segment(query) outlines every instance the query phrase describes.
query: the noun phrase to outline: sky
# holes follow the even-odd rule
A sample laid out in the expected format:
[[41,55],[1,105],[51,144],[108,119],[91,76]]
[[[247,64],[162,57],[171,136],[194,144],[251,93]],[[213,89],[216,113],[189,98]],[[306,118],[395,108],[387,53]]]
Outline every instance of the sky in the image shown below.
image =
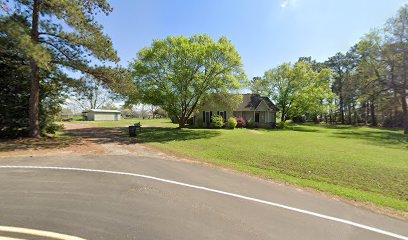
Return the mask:
[[241,56],[245,71],[248,77],[262,76],[266,70],[275,67],[284,62],[295,62],[300,56],[310,56],[319,61],[323,61],[338,52],[345,52],[371,29],[383,26],[387,19],[395,15],[398,9],[404,4],[408,3],[408,0],[237,0],[110,0],[113,11],[109,16],[97,18],[104,27],[104,31],[112,38],[114,47],[118,52],[122,65],[127,66],[129,61],[135,58],[138,51],[143,48],[150,46],[153,39],[161,39],[171,35],[176,36],[183,35],[188,37],[197,34],[207,34],[216,40],[221,36],[226,36],[235,46]]

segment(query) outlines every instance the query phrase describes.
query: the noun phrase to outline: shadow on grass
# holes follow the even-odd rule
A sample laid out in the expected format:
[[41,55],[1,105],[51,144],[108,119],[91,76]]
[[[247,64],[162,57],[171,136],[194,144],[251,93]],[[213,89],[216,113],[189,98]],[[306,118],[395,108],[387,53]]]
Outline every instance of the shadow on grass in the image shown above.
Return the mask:
[[181,141],[199,139],[206,138],[210,138],[218,136],[220,132],[213,130],[198,130],[184,129],[170,128],[150,127],[146,127],[148,128],[143,128],[142,132],[138,136],[140,142],[144,143],[155,142],[160,142]]
[[83,144],[82,140],[95,144],[106,144],[113,143],[121,145],[129,145],[139,143],[160,142],[181,141],[208,138],[218,136],[220,132],[208,130],[200,130],[182,129],[163,127],[144,127],[141,132],[137,132],[137,137],[129,137],[128,131],[128,127],[87,127],[85,128],[65,129],[61,137],[53,138],[41,138],[39,139],[25,138],[9,140],[0,140],[0,152],[6,152],[18,150],[56,149],[64,148],[73,145]]
[[313,128],[308,127],[310,126],[289,126],[285,129],[294,131],[307,132],[319,132],[319,129]]
[[71,145],[80,144],[80,138],[60,137],[56,138],[48,137],[38,139],[33,138],[29,138],[7,139],[9,140],[4,139],[0,140],[0,152],[7,152],[19,150],[29,150],[50,149],[58,149],[67,147]]
[[309,123],[304,123],[302,124],[297,124],[289,125],[287,128],[287,129],[296,131],[309,132],[318,132],[322,130],[323,129],[346,130],[351,129],[355,129],[359,127],[348,125],[328,125]]
[[159,142],[180,141],[197,139],[214,137],[220,134],[215,131],[182,129],[161,127],[143,127],[141,132],[138,131],[136,137],[129,137],[127,127],[99,128],[91,127],[93,128],[85,128],[66,130],[64,131],[66,136],[80,137],[89,142],[97,144],[101,144],[114,143],[122,145],[126,145],[138,143]]
[[349,138],[365,140],[369,142],[377,145],[388,146],[402,146],[408,149],[408,136],[406,136],[401,133],[394,131],[395,132],[389,131],[370,130],[358,131],[356,128],[356,131],[352,131],[336,132],[332,133],[332,136],[339,138]]

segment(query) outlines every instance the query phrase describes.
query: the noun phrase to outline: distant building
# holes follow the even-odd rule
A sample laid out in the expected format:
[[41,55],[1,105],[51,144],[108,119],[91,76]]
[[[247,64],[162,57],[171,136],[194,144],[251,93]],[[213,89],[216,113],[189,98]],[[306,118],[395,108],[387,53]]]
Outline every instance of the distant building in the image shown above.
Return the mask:
[[86,111],[82,112],[83,116],[84,116],[84,120],[91,121],[119,121],[121,118],[121,112],[117,110],[112,110],[92,109],[88,110],[90,111]]

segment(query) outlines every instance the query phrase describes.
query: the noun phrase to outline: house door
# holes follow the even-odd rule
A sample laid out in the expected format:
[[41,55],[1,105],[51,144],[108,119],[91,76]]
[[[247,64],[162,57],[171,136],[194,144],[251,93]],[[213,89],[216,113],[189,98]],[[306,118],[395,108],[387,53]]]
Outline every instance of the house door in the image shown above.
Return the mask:
[[259,123],[259,116],[260,118],[259,112],[256,112],[255,115],[255,122],[258,123]]

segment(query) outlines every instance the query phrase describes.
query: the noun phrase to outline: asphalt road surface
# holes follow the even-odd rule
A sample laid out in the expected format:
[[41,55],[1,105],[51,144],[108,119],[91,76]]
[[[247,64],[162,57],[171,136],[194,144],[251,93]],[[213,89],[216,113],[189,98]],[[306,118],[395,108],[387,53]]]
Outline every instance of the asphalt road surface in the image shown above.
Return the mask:
[[0,239],[197,239],[311,239],[315,240],[344,239],[408,239],[408,222],[396,219],[311,191],[305,191],[293,187],[262,180],[230,171],[200,164],[155,157],[127,155],[90,155],[60,154],[60,155],[26,157],[8,157],[0,159]]

